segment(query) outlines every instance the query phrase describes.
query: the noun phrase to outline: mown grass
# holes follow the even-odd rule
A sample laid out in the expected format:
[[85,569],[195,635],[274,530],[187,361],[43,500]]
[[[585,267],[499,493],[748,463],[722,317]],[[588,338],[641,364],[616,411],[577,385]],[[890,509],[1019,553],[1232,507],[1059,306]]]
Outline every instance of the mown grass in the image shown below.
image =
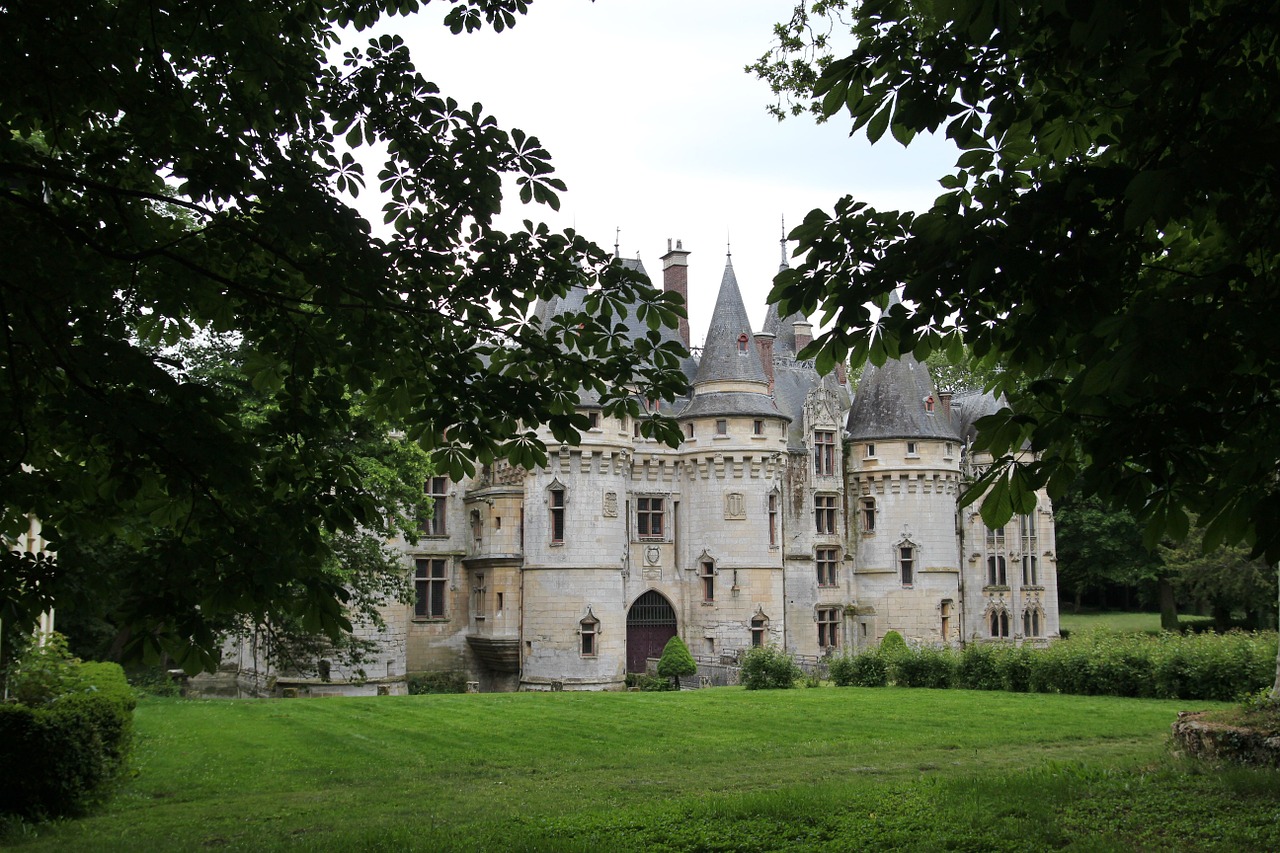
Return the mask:
[[100,850],[291,849],[530,850],[1005,849],[1280,849],[1280,775],[1273,771],[1204,769],[1168,758],[1168,729],[1181,703],[1099,697],[919,690],[845,688],[766,692],[719,689],[691,693],[446,695],[393,698],[256,701],[145,700],[137,710],[136,774],[100,812],[78,820],[31,828],[7,840],[25,850]]
[[[1095,632],[1120,633],[1159,633],[1161,629],[1161,618],[1159,613],[1123,612],[1115,611],[1071,613],[1069,609],[1060,612],[1060,627],[1073,634]],[[1212,619],[1207,617],[1183,616],[1180,620],[1181,624],[1186,625],[1197,623],[1212,623]]]

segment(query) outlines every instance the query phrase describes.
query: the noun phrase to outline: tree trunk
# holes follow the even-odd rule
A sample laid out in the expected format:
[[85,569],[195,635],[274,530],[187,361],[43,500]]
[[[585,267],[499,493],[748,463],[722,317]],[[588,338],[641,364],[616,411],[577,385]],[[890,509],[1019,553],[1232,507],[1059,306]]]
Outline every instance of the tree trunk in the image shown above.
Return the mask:
[[[1280,646],[1278,646],[1277,655],[1275,684],[1273,685],[1272,702],[1280,705]],[[1280,628],[1280,583],[1278,583],[1278,601],[1277,612],[1278,628]],[[1280,577],[1280,562],[1277,566],[1278,579]]]
[[1178,631],[1178,619],[1175,596],[1171,581],[1167,578],[1159,578],[1158,583],[1158,594],[1161,617],[1161,629],[1167,631]]
[[1078,586],[1075,592],[1073,606],[1073,613],[1079,614],[1082,604],[1082,591]]
[[1212,613],[1214,621],[1215,630],[1219,633],[1224,633],[1230,630],[1231,610],[1229,606],[1223,605],[1216,602],[1212,604]]

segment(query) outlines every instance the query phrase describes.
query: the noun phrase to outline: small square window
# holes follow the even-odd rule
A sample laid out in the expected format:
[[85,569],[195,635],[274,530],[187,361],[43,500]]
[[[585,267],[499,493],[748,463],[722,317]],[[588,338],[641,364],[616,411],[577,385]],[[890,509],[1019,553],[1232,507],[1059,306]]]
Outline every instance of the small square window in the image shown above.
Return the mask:
[[600,425],[600,417],[598,412],[590,412],[588,415],[590,429],[598,429]]
[[728,431],[727,424],[727,419],[716,419],[716,435],[727,435]]
[[864,456],[867,458],[874,458],[876,455],[876,447],[874,443],[866,443],[864,451]]
[[906,454],[909,456],[918,456],[918,443],[910,440],[906,445]]
[[753,421],[753,435],[764,435],[764,422],[758,419]]

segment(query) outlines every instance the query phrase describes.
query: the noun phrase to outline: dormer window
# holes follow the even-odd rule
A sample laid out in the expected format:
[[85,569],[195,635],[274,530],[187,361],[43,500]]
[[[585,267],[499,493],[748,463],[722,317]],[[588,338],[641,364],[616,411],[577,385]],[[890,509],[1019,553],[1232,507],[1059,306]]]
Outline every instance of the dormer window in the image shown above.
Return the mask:
[[924,402],[925,408],[926,413],[933,413],[935,405],[934,398],[933,396],[926,397]]
[[738,337],[737,343],[737,347],[739,354],[745,354],[748,352],[749,340],[748,336],[744,333]]

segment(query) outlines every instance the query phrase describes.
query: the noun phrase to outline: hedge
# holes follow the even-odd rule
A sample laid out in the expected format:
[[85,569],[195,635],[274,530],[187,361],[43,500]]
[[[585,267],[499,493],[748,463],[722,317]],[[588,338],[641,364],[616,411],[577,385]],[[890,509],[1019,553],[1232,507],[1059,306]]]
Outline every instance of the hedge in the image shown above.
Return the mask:
[[882,686],[889,683],[907,687],[956,687],[968,689],[1230,701],[1270,686],[1274,681],[1277,634],[1232,632],[1227,633],[1138,635],[1088,634],[1058,641],[1045,648],[998,643],[972,643],[962,651],[934,647],[877,649],[831,662],[831,675],[837,686]]
[[125,767],[132,742],[134,695],[119,665],[107,663],[80,664],[79,670],[83,686],[76,692],[65,694],[39,707],[11,704],[0,705],[0,766],[7,769],[0,777],[0,811],[35,818],[61,816],[80,812]]

